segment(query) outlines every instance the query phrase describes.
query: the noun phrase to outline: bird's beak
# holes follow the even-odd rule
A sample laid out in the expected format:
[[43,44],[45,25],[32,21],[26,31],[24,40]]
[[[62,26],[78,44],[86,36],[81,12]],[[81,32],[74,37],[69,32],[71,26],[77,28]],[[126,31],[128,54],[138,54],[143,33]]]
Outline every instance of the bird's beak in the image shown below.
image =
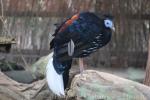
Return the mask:
[[112,30],[114,33],[115,31],[115,27],[113,25]]

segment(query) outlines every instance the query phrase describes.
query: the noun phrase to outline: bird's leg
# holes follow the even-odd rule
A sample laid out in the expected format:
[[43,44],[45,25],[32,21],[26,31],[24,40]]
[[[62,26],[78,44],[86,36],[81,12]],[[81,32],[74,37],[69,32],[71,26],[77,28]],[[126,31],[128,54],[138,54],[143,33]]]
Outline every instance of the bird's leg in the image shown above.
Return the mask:
[[80,72],[82,74],[84,70],[83,58],[79,58],[79,62]]

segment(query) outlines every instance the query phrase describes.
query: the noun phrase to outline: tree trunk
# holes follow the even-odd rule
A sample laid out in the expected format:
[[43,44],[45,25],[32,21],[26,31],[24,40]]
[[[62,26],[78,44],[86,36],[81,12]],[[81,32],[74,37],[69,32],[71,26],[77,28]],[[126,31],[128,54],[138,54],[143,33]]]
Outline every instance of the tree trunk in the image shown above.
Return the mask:
[[148,58],[146,68],[146,75],[144,80],[144,84],[150,86],[150,38],[149,38],[148,51]]
[[71,82],[71,83],[70,87],[68,91],[66,91],[67,93],[65,97],[59,97],[55,96],[52,92],[50,92],[48,88],[45,84],[45,79],[34,82],[31,84],[25,84],[19,83],[11,79],[1,72],[0,73],[0,100],[108,100],[106,99],[113,100],[122,100],[124,97],[124,100],[150,100],[150,88],[146,86],[139,83],[135,82],[125,79],[118,77],[114,75],[102,72],[100,72],[93,70],[87,70],[81,75],[76,75]]
[[0,19],[0,36],[2,33],[2,21]]
[[[67,95],[69,99],[70,100],[150,100],[150,89],[149,87],[139,83],[129,80],[113,75],[108,73],[96,71],[97,70],[86,70],[81,76],[80,74],[75,76],[72,81],[71,84],[69,91],[68,90]],[[70,99],[70,98],[74,98],[75,99]]]

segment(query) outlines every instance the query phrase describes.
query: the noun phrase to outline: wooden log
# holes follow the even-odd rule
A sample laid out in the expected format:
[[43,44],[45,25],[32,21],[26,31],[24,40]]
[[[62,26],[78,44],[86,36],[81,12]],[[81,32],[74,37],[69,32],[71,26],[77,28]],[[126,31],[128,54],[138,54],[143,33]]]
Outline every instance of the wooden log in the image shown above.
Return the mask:
[[79,100],[150,100],[150,88],[144,85],[130,80],[124,79],[120,77],[110,74],[102,72],[100,72],[93,70],[87,70],[81,75],[76,75],[72,81],[70,88],[70,89],[67,94],[68,98],[73,98]]
[[0,82],[0,97],[6,100],[8,99],[11,100],[55,100],[82,100],[150,100],[150,88],[142,84],[125,79],[119,77],[114,75],[102,72],[100,72],[93,70],[86,70],[82,75],[80,74],[76,75],[73,79],[71,83],[70,88],[66,93],[66,97],[59,97],[55,96],[52,92],[50,92],[47,86],[46,84],[45,86],[45,79],[34,82],[31,84],[25,84],[19,83],[11,79],[0,72]]

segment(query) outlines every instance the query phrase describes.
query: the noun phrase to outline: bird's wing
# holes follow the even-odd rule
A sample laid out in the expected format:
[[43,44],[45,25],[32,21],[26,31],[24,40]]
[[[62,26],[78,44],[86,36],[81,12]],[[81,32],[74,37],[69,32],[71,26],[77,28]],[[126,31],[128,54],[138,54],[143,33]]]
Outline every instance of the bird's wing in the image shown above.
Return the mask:
[[[52,40],[51,44],[51,48],[56,47],[57,55],[62,57],[66,57],[67,59],[69,52],[71,56],[72,54],[73,56],[73,52],[80,51],[78,52],[83,52],[80,50],[82,50],[94,47],[93,44],[91,44],[96,36],[102,31],[102,27],[101,23],[102,23],[100,19],[96,16],[94,14],[84,13],[79,13],[81,14],[77,14],[72,17],[65,22],[64,22],[62,26],[60,27],[59,28],[55,34],[54,40]],[[72,46],[68,46],[68,44],[72,44]],[[54,46],[54,43],[58,45]],[[95,44],[96,46],[98,45],[96,44]],[[72,51],[67,51],[70,50]]]
[[74,51],[75,45],[72,39],[71,39],[69,43],[68,44],[68,55],[71,56],[73,55]]
[[79,14],[75,14],[75,15],[65,21],[59,26],[58,27],[55,31],[54,35],[53,33],[54,39],[51,41],[50,46],[51,50],[54,46],[54,42],[59,42],[56,44],[61,45],[62,45],[70,41],[70,37],[73,36],[73,35],[74,34],[69,32],[69,28],[68,28],[72,23],[73,25],[73,22],[79,18]]

